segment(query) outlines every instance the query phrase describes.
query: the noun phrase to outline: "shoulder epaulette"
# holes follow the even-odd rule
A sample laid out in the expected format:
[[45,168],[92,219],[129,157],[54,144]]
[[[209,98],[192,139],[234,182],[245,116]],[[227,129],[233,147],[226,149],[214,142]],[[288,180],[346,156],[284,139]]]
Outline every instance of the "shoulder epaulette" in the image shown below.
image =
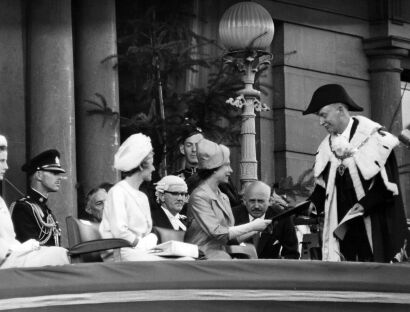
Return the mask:
[[22,197],[24,198],[21,198],[11,203],[10,207],[9,208],[10,213],[12,216],[15,206],[20,203],[25,203],[29,205],[29,204],[27,201],[26,203],[27,197]]

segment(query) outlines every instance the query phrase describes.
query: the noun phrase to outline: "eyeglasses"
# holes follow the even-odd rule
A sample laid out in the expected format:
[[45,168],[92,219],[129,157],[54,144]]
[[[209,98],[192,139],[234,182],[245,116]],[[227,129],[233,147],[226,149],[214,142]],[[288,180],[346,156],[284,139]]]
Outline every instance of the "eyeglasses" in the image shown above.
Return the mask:
[[168,191],[164,191],[164,193],[166,193],[170,194],[174,196],[180,196],[184,197],[188,196],[188,193],[184,192],[176,192]]

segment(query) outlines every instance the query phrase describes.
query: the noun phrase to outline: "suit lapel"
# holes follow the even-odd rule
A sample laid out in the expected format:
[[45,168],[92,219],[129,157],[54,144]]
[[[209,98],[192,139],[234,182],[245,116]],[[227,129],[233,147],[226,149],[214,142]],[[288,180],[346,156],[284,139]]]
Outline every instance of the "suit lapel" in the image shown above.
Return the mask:
[[[262,232],[261,235],[259,243],[257,247],[257,253],[259,256],[262,252],[265,246],[270,239],[275,236],[274,232],[271,234],[264,232]],[[273,211],[270,207],[269,207],[265,215],[265,219],[270,219],[274,216]],[[275,231],[275,229],[272,230]]]
[[358,121],[356,118],[353,118],[353,122],[350,133],[349,138],[349,143],[353,137],[355,133],[359,122]]
[[161,216],[162,222],[167,228],[173,229],[173,227],[171,222],[167,216],[166,214],[160,206],[159,208],[159,212]]
[[[234,224],[234,219],[232,211],[230,211],[226,208],[228,207],[224,205],[218,197],[211,189],[208,185],[208,184],[205,183],[201,186],[205,192],[210,195],[211,199],[215,202],[224,214],[231,220],[232,224]],[[228,200],[226,195],[222,193],[222,196],[226,199],[224,200]]]

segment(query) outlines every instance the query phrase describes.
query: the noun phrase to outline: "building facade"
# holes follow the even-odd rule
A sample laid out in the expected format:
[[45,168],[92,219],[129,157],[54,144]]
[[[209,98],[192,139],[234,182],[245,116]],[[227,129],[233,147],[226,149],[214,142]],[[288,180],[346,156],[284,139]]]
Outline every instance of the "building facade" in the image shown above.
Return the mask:
[[[111,62],[100,62],[104,58],[117,53],[117,21],[116,8],[121,0],[0,0],[0,133],[8,137],[10,144],[8,182],[3,183],[3,195],[9,203],[26,191],[27,180],[20,167],[27,159],[47,148],[56,148],[62,153],[62,164],[67,170],[67,178],[60,192],[51,196],[51,204],[63,226],[67,215],[77,215],[78,198],[82,197],[84,192],[102,181],[116,182],[120,175],[112,168],[113,156],[120,143],[119,124],[111,116],[91,115],[87,112],[94,107],[84,100],[96,98],[96,93],[103,95],[108,104],[107,111],[120,112],[118,74]],[[261,100],[273,109],[257,116],[257,152],[259,164],[259,179],[271,184],[290,176],[295,182],[312,167],[315,151],[326,132],[319,127],[316,116],[302,116],[302,112],[308,104],[315,89],[323,84],[332,83],[342,84],[358,104],[364,107],[364,114],[383,125],[397,136],[403,127],[410,123],[410,74],[410,4],[404,0],[348,0],[342,1],[314,0],[258,0],[272,14],[275,24],[275,35],[271,48],[274,58],[272,65],[262,76],[260,82],[270,86]],[[218,24],[223,13],[229,6],[240,1],[191,0],[187,2],[197,18],[192,23],[193,30],[209,38],[218,39]],[[410,217],[410,153],[405,147],[398,147],[396,153],[400,167],[402,189]],[[205,85],[209,73],[205,70],[187,77],[186,87]],[[231,153],[234,170],[239,171],[239,153]]]

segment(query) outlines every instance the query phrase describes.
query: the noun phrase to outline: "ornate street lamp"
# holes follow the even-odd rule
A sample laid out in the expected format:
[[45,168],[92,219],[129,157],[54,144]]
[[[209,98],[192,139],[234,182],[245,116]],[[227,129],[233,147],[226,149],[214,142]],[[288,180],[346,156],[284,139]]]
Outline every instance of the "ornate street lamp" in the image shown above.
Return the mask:
[[260,102],[260,91],[254,89],[255,75],[261,67],[269,64],[272,59],[272,54],[264,50],[269,47],[273,39],[274,31],[274,23],[268,11],[260,5],[254,2],[241,2],[232,6],[226,10],[221,19],[219,26],[219,34],[221,42],[229,50],[224,56],[225,62],[234,65],[242,74],[242,80],[245,86],[242,90],[238,91],[239,96],[235,99],[230,98],[227,103],[242,109],[241,143],[240,178],[242,187],[248,182],[257,180],[257,167],[255,137],[255,111],[265,111],[269,109],[266,105]]

